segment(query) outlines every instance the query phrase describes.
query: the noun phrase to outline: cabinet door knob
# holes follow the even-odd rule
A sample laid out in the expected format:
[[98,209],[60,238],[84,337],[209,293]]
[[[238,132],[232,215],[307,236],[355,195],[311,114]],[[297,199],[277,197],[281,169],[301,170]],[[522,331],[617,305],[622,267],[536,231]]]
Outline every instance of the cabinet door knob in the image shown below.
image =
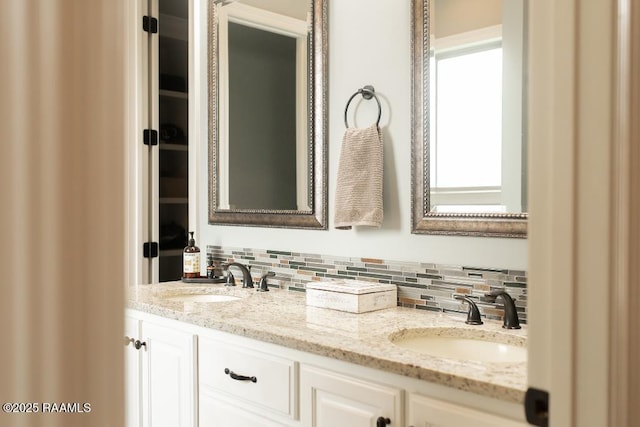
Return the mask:
[[391,424],[391,420],[387,417],[379,417],[376,422],[376,427],[384,427],[390,424]]
[[254,376],[247,376],[239,375],[235,373],[227,368],[225,368],[224,373],[230,376],[232,379],[240,381],[250,381],[256,384],[257,380],[258,379]]
[[145,346],[146,348],[146,342],[143,342],[139,340],[135,340],[134,345],[134,346],[138,351],[141,347]]
[[124,345],[127,346],[131,343],[134,343],[136,339],[125,336],[124,339]]

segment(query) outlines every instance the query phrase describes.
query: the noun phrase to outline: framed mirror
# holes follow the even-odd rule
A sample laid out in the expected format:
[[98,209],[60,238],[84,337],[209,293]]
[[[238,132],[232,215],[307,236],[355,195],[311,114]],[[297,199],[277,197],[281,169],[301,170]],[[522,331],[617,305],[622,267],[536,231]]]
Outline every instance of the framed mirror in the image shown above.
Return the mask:
[[209,124],[209,224],[320,229],[327,229],[327,144],[326,139],[327,117],[326,109],[327,71],[327,0],[219,0],[208,2]]
[[526,106],[527,102],[526,61],[527,55],[526,0],[412,0],[412,233],[427,234],[527,238],[527,141]]

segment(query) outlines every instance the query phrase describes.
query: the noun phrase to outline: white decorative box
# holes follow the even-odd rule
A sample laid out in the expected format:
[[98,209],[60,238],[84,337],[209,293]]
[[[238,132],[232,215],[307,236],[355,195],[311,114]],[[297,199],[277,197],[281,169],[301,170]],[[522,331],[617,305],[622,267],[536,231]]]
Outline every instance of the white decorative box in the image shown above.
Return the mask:
[[344,280],[342,281],[318,282],[310,282],[306,284],[306,302],[308,306],[326,308],[354,313],[360,313],[373,311],[397,306],[397,287],[393,285],[375,283],[352,280]]

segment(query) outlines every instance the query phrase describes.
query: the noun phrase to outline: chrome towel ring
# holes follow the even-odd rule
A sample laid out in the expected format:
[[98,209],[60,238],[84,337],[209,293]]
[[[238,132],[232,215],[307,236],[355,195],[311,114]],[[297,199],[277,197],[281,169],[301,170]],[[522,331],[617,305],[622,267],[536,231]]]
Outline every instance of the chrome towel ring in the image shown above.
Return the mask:
[[381,115],[381,105],[379,100],[375,93],[374,87],[370,85],[366,85],[351,96],[348,101],[345,108],[344,117],[345,127],[349,128],[347,117],[348,108],[351,102],[356,95],[361,94],[364,99],[369,100],[374,97],[378,106],[379,111],[377,120],[376,125],[379,126]]

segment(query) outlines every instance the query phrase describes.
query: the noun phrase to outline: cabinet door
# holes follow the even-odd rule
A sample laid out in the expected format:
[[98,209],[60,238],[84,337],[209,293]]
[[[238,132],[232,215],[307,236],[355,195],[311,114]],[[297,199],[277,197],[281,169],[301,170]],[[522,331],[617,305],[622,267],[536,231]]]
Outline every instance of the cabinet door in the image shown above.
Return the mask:
[[130,316],[125,316],[125,329],[124,333],[125,353],[125,399],[126,404],[125,413],[125,425],[128,427],[141,427],[141,413],[140,408],[141,400],[141,362],[140,351],[134,347],[133,342],[140,337],[140,320]]
[[300,388],[301,415],[302,425],[310,427],[376,427],[376,422],[379,417],[389,418],[391,422],[389,426],[402,426],[402,390],[395,388],[364,381],[310,366],[302,366],[300,377],[301,381]]
[[458,427],[462,426],[485,427],[525,427],[526,424],[509,419],[451,403],[414,394],[410,394],[409,399],[408,410],[409,426],[414,427]]
[[195,356],[196,336],[192,334],[155,324],[147,321],[142,321],[142,334],[145,344],[142,348],[143,353],[142,360],[143,418],[145,427],[190,427],[196,425],[196,384],[196,361]]

